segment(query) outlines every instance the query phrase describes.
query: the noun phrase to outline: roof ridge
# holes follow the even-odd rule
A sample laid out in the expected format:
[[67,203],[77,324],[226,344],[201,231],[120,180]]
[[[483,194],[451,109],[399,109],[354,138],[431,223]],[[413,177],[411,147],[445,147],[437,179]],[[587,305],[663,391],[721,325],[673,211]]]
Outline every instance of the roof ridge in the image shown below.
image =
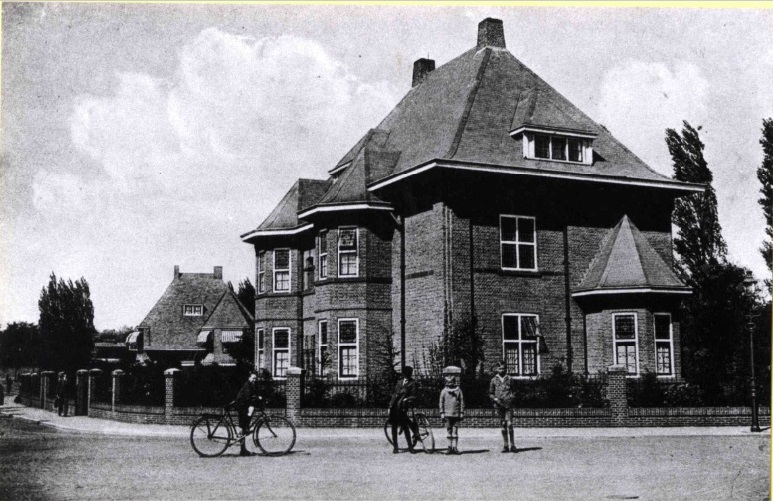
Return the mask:
[[470,91],[464,111],[460,120],[457,130],[446,157],[450,159],[454,157],[457,151],[466,127],[469,116],[479,89],[492,52],[491,48],[487,47],[483,49],[484,55],[479,67],[475,78],[475,82]]

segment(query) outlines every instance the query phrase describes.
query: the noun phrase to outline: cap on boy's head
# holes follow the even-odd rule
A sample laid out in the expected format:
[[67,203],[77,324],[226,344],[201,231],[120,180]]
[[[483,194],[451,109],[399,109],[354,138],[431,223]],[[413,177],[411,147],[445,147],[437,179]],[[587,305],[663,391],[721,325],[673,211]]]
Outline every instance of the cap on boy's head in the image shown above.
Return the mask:
[[410,366],[405,366],[402,371],[403,375],[407,377],[408,377],[412,376],[413,370],[414,369]]

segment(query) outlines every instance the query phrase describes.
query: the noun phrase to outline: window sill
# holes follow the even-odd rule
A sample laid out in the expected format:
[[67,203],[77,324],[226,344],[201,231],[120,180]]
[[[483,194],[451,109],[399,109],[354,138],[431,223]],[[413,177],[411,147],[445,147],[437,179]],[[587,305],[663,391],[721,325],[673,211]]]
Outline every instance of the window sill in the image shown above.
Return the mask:
[[503,276],[511,276],[534,277],[542,277],[543,272],[539,270],[531,270],[509,269],[501,269],[501,268],[496,271]]

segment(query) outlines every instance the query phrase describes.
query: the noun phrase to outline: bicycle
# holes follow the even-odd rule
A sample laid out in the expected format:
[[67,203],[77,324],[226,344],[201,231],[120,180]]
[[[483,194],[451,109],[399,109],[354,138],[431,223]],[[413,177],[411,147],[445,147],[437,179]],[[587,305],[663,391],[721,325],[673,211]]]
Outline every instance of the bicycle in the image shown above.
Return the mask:
[[251,419],[247,434],[243,436],[238,432],[231,411],[233,407],[233,401],[222,408],[222,413],[218,414],[204,413],[192,424],[190,434],[190,442],[195,452],[202,457],[216,457],[224,453],[227,448],[238,443],[243,439],[249,443],[248,439],[266,455],[271,456],[279,456],[284,455],[291,451],[296,441],[296,431],[294,425],[284,417],[265,414],[265,409],[257,409]]
[[[410,408],[408,415],[409,420],[412,430],[412,442],[411,446],[414,447],[417,443],[421,443],[423,450],[428,453],[433,453],[435,444],[434,437],[429,421],[425,414],[421,413],[416,413],[414,408]],[[392,440],[391,429],[391,422],[388,417],[384,424],[384,433],[390,445],[394,445]],[[404,428],[400,426],[398,432],[398,437],[404,433]]]

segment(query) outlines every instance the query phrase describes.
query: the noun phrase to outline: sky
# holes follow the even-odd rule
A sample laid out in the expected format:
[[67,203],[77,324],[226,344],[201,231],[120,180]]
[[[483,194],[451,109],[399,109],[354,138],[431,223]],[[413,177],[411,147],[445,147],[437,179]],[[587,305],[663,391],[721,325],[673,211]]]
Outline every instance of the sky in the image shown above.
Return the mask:
[[254,253],[239,237],[259,225],[298,177],[322,178],[368,129],[376,126],[410,89],[413,61],[430,57],[440,66],[476,45],[477,24],[488,16],[503,19],[507,49],[657,171],[671,177],[672,168],[664,137],[666,128],[681,129],[682,119],[701,129],[705,158],[713,172],[720,220],[730,260],[765,278],[769,273],[758,250],[764,239],[765,221],[758,203],[762,119],[773,116],[773,11],[759,9],[458,6],[21,3],[2,2],[0,209],[0,324],[38,321],[38,299],[51,274],[73,281],[83,277],[90,285],[97,330],[139,325],[171,281],[175,264],[184,272],[208,272],[221,265],[226,282],[254,281]]

